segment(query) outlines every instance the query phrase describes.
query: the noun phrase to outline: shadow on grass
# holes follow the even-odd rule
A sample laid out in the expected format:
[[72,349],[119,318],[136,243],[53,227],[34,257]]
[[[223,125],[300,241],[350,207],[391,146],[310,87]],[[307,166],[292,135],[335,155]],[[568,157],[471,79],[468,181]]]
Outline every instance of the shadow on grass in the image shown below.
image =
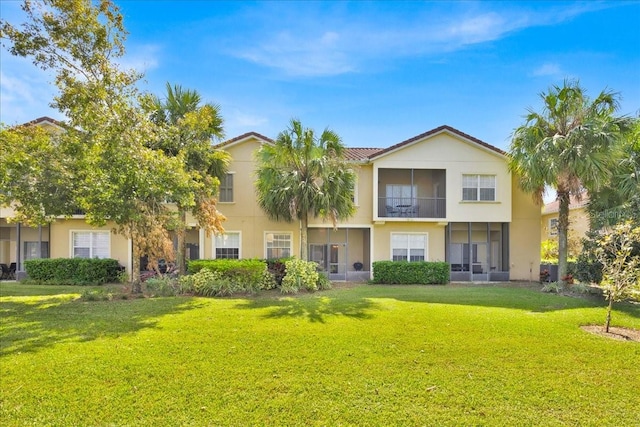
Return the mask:
[[348,298],[333,298],[322,295],[314,295],[312,296],[304,295],[295,297],[283,297],[275,299],[257,299],[247,300],[242,303],[237,305],[236,308],[243,309],[259,309],[270,308],[271,310],[262,317],[265,318],[279,318],[288,317],[305,318],[312,322],[325,323],[326,316],[342,316],[357,319],[369,319],[373,317],[372,311],[379,310],[379,305],[371,300],[362,298],[356,300]]
[[0,356],[24,352],[34,352],[60,343],[71,342],[86,342],[101,338],[115,338],[147,328],[154,328],[164,315],[190,310],[199,307],[198,301],[190,298],[170,298],[85,302],[77,300],[74,294],[61,294],[56,296],[28,297],[13,297],[3,298],[0,302]]
[[[339,288],[315,294],[302,294],[295,296],[251,299],[236,307],[244,309],[258,309],[271,308],[264,318],[294,317],[307,318],[313,322],[324,322],[325,317],[331,315],[340,315],[362,319],[372,318],[381,305],[375,299],[390,299],[398,301],[418,303],[459,305],[514,309],[537,313],[583,308],[605,307],[606,303],[602,297],[570,296],[545,293],[533,288],[507,284],[501,285],[470,285],[466,286],[454,285],[439,286],[409,285],[362,285],[346,288]],[[613,309],[635,317],[640,317],[640,306],[628,303],[616,303]]]

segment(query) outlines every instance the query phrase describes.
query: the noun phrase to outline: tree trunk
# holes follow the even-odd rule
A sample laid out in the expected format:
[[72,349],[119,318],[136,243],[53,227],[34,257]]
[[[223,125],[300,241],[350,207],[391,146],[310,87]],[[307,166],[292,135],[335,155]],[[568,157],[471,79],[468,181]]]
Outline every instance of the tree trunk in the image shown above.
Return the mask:
[[176,231],[177,243],[176,264],[178,271],[179,275],[184,275],[186,271],[186,263],[185,259],[186,249],[186,212],[181,208],[179,213],[180,217],[179,222],[180,222],[179,227]]
[[613,303],[613,298],[610,294],[609,297],[609,302],[607,310],[606,320],[605,327],[605,332],[608,333],[609,331],[611,318],[611,314]]
[[568,246],[569,211],[570,195],[568,191],[560,191],[559,189],[557,197],[559,201],[558,235],[558,282],[563,288],[566,284],[566,280],[564,280],[567,275],[568,265],[567,266]]
[[134,237],[132,235],[132,261],[131,284],[131,293],[142,293],[142,287],[140,279],[140,254],[137,246],[134,240]]
[[304,213],[300,222],[300,259],[308,262],[308,243],[307,245],[308,237],[308,214]]

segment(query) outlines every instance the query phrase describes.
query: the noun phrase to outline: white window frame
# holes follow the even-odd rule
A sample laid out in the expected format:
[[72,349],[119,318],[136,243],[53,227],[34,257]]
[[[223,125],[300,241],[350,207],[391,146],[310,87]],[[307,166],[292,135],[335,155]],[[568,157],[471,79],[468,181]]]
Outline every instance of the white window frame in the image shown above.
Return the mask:
[[[429,233],[411,232],[391,232],[390,235],[390,255],[389,259],[394,261],[394,249],[403,249],[401,248],[394,247],[394,236],[407,236],[407,247],[405,248],[407,251],[407,257],[406,261],[412,262],[421,261],[429,261],[429,255],[428,251],[429,245]],[[410,236],[424,236],[424,248],[412,247],[411,244],[411,240]],[[411,261],[411,249],[424,249],[424,260],[419,260]]]
[[284,247],[269,247],[269,243],[273,242],[276,236],[288,236],[289,242],[289,257],[293,255],[293,232],[273,231],[269,231],[264,233],[264,255],[265,259],[272,259],[268,255],[268,249],[287,249]]
[[[218,248],[217,243],[219,238],[224,238],[225,236],[236,235],[238,236],[238,259],[242,259],[242,235],[241,231],[226,231],[221,235],[215,235],[212,240],[212,256],[215,260],[217,258],[216,249]],[[226,247],[223,246],[219,248],[232,248],[230,247]]]
[[[76,258],[75,249],[76,249],[75,242],[75,235],[79,233],[86,234],[90,235],[89,258],[111,258],[111,232],[103,230],[70,230],[70,246],[69,244],[71,258]],[[94,241],[97,234],[106,235],[107,239],[106,253],[105,256],[99,256],[94,253],[95,248]]]
[[559,218],[549,218],[548,223],[548,235],[554,237],[558,235],[558,226]]
[[227,178],[227,176],[231,177],[232,181],[231,188],[230,187],[231,195],[231,200],[227,200],[223,201],[222,198],[222,191],[224,182],[221,182],[220,185],[219,194],[220,192],[220,198],[219,202],[222,203],[234,203],[235,201],[235,177],[234,179],[235,172],[228,172],[225,176],[225,182]]
[[[497,201],[497,175],[493,174],[462,174],[462,201],[467,202],[493,202]],[[475,199],[465,198],[465,189],[473,189],[474,187],[465,186],[465,178],[470,177],[475,178],[475,185],[476,195]],[[483,189],[493,189],[493,199],[482,199],[481,193]],[[489,177],[493,179],[493,187],[482,186],[481,183],[483,177]]]

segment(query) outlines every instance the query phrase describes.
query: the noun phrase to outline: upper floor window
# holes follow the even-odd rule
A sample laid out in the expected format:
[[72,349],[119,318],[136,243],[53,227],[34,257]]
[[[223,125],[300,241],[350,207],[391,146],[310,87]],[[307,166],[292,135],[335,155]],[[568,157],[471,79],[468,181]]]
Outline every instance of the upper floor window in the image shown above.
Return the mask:
[[227,232],[224,234],[216,236],[214,240],[215,250],[215,258],[240,259],[240,232]]
[[72,257],[85,258],[108,258],[110,255],[110,232],[106,231],[74,231],[72,234]]
[[465,174],[463,177],[463,201],[496,201],[496,175],[491,175]]
[[291,256],[292,252],[292,237],[291,233],[266,233],[266,259],[271,259],[286,258]]
[[407,234],[395,233],[391,233],[391,243],[392,261],[408,261],[412,262],[419,261],[425,261],[427,258],[427,246],[428,238],[427,234],[423,234],[411,233]]
[[220,197],[219,202],[234,202],[233,191],[233,174],[229,173],[225,177],[220,184]]
[[548,228],[548,232],[549,236],[557,236],[558,232],[558,218],[551,218],[549,219]]

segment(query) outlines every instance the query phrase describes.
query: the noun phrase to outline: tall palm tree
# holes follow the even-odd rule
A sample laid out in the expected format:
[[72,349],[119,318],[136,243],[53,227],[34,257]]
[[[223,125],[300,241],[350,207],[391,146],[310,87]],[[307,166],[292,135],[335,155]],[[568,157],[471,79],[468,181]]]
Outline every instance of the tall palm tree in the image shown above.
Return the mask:
[[178,203],[179,220],[175,228],[177,239],[176,263],[180,274],[185,273],[186,234],[186,213],[190,210],[198,221],[199,226],[209,232],[223,232],[220,222],[224,218],[215,207],[217,192],[220,182],[226,174],[230,158],[227,152],[212,149],[211,140],[224,138],[223,122],[219,106],[209,103],[202,105],[200,95],[194,90],[183,89],[180,85],[171,86],[168,82],[166,86],[167,91],[165,100],[155,96],[150,98],[149,107],[155,124],[166,126],[166,132],[156,142],[155,148],[160,149],[168,155],[183,158],[185,168],[191,177],[194,200],[188,206]]
[[622,139],[619,149],[616,153],[617,164],[608,182],[598,191],[590,194],[588,209],[590,216],[592,229],[599,229],[605,226],[611,226],[625,221],[625,219],[633,220],[640,225],[640,216],[638,208],[640,204],[640,117],[629,118],[629,128]]
[[345,148],[337,134],[327,128],[318,138],[312,129],[303,127],[299,120],[292,119],[289,128],[279,134],[274,144],[264,144],[257,153],[256,189],[258,202],[265,213],[273,220],[300,221],[301,236],[300,259],[308,260],[307,238],[309,217],[319,217],[325,220],[330,219],[335,228],[338,221],[346,219],[353,215],[355,210],[352,197],[354,189],[356,176],[351,164],[345,158]]
[[626,119],[613,117],[619,106],[619,94],[604,90],[593,101],[587,97],[584,90],[577,81],[564,81],[562,86],[554,85],[545,93],[540,93],[544,106],[540,113],[529,109],[524,124],[514,130],[511,141],[509,167],[519,178],[519,184],[522,190],[532,193],[536,202],[541,203],[545,188],[549,186],[556,190],[559,203],[558,236],[558,273],[561,281],[567,274],[567,232],[569,224],[568,216],[570,196],[580,197],[583,190],[595,191],[607,180],[611,173],[612,157],[610,153],[619,141]]

